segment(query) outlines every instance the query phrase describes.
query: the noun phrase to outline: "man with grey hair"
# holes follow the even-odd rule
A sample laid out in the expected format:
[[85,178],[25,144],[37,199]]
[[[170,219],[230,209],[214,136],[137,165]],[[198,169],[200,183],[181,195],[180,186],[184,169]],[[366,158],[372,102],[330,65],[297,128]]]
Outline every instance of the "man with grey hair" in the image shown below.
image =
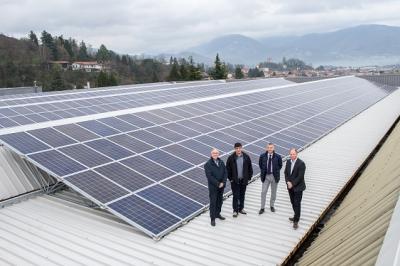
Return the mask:
[[275,208],[274,204],[276,199],[277,189],[277,185],[280,179],[280,171],[282,167],[282,159],[280,155],[275,152],[274,144],[269,143],[266,148],[266,152],[260,155],[259,159],[260,175],[262,184],[261,201],[261,207],[259,213],[260,215],[264,213],[264,211],[266,200],[266,196],[270,185],[271,187],[270,208],[271,212],[275,212]]
[[224,189],[227,179],[227,171],[224,162],[219,157],[219,152],[217,149],[213,148],[211,152],[211,157],[204,166],[205,172],[208,182],[210,204],[209,208],[211,221],[211,226],[215,226],[215,219],[218,218],[221,220],[225,220],[225,218],[220,214],[222,206],[223,200],[223,193]]
[[289,218],[290,221],[293,222],[293,228],[296,229],[298,228],[298,223],[300,218],[301,210],[301,203],[303,192],[306,188],[304,178],[306,167],[305,163],[300,159],[298,157],[298,153],[295,148],[291,148],[289,152],[290,158],[286,162],[285,171],[285,179],[291,202],[294,213],[294,216]]

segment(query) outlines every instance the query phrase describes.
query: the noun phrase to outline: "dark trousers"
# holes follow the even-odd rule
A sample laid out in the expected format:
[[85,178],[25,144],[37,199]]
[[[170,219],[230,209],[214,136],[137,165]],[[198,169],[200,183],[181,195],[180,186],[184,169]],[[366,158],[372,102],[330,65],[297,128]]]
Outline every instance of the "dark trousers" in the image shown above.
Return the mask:
[[242,210],[243,210],[244,206],[245,195],[247,184],[243,184],[240,180],[239,183],[233,182],[231,183],[231,187],[233,195],[232,205],[233,209],[234,212],[238,212]]
[[303,191],[298,191],[296,192],[292,190],[294,189],[290,189],[289,192],[290,199],[294,213],[294,222],[298,222],[300,218],[301,210],[301,203]]
[[224,188],[209,188],[210,207],[209,206],[211,220],[215,220],[218,216],[219,217],[221,211],[223,200],[223,194]]

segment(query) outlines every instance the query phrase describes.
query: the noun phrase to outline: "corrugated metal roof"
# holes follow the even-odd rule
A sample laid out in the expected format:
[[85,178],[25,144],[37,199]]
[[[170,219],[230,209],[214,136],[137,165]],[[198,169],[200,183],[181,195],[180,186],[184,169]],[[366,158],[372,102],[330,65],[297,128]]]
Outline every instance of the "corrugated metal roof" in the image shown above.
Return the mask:
[[34,175],[38,176],[40,173],[36,172],[35,169],[31,168],[18,156],[14,154],[0,146],[0,201],[14,197],[31,191],[38,190],[42,188],[43,184],[39,182],[40,178],[35,178]]
[[374,265],[381,247],[395,207],[399,197],[400,185],[400,136],[400,125],[397,126],[362,174],[358,179],[355,185],[351,190],[326,224],[318,236],[299,261],[299,265]]
[[184,226],[179,228],[157,243],[139,232],[106,213],[90,209],[71,203],[62,202],[49,196],[38,197],[0,210],[0,264],[67,265],[125,265],[129,264],[140,265],[156,264],[161,265],[273,265],[281,263],[290,254],[324,210],[372,150],[400,113],[400,89],[331,133],[300,153],[300,157],[307,163],[306,181],[308,186],[303,199],[302,217],[298,231],[293,230],[288,220],[292,213],[287,193],[283,181],[279,185],[276,205],[277,213],[267,212],[261,216],[257,215],[260,205],[261,181],[256,181],[249,185],[246,200],[247,216],[242,215],[235,219],[231,217],[231,197],[224,202],[223,213],[228,219],[224,221],[217,221],[217,227],[210,227],[208,212],[200,215]]

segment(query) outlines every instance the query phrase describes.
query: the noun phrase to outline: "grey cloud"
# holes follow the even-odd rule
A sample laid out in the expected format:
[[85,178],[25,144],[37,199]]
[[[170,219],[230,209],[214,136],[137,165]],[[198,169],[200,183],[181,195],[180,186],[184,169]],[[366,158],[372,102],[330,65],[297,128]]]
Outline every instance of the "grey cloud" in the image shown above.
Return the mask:
[[218,0],[209,1],[205,0],[193,0],[189,1],[177,0],[136,0],[132,1],[126,0],[111,1],[99,0],[74,1],[70,0],[2,0],[0,4],[1,15],[0,20],[0,32],[17,37],[25,36],[31,29],[39,33],[44,29],[54,34],[74,37],[79,40],[85,40],[96,47],[103,43],[108,47],[118,52],[129,53],[157,53],[169,51],[181,51],[218,36],[235,33],[243,34],[253,37],[258,37],[294,34],[298,35],[307,33],[328,31],[361,24],[374,23],[385,23],[393,25],[400,25],[400,20],[396,11],[400,9],[400,2],[390,0],[382,1],[356,0],[352,1],[342,0],[319,1],[315,0],[304,1],[290,0],[256,0],[252,1]]

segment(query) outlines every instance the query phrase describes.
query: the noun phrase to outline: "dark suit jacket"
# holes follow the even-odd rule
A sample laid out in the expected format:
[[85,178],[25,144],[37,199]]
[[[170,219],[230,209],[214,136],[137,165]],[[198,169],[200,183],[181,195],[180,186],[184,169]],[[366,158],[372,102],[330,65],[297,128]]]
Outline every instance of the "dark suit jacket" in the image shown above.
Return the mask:
[[[228,175],[228,179],[232,182],[238,183],[240,181],[238,180],[237,165],[236,160],[237,156],[235,152],[228,157],[226,165]],[[248,184],[248,181],[250,181],[253,175],[253,171],[251,159],[245,152],[242,152],[243,156],[243,184]]]
[[[280,171],[282,167],[282,159],[280,155],[274,152],[272,158],[272,173],[276,182],[278,183],[280,179]],[[267,173],[268,153],[269,152],[264,152],[266,153],[261,154],[259,160],[260,173],[261,181],[264,182]]]
[[218,189],[219,183],[223,182],[225,187],[227,177],[227,172],[226,167],[223,161],[219,158],[218,157],[219,165],[218,167],[212,158],[210,158],[206,163],[204,166],[206,176],[208,180],[208,185],[209,189]]
[[289,158],[286,162],[285,173],[285,178],[286,182],[291,182],[293,186],[292,190],[296,192],[300,191],[304,191],[306,188],[306,186],[304,178],[306,167],[305,163],[297,157],[292,173],[290,175],[291,165],[291,161]]

